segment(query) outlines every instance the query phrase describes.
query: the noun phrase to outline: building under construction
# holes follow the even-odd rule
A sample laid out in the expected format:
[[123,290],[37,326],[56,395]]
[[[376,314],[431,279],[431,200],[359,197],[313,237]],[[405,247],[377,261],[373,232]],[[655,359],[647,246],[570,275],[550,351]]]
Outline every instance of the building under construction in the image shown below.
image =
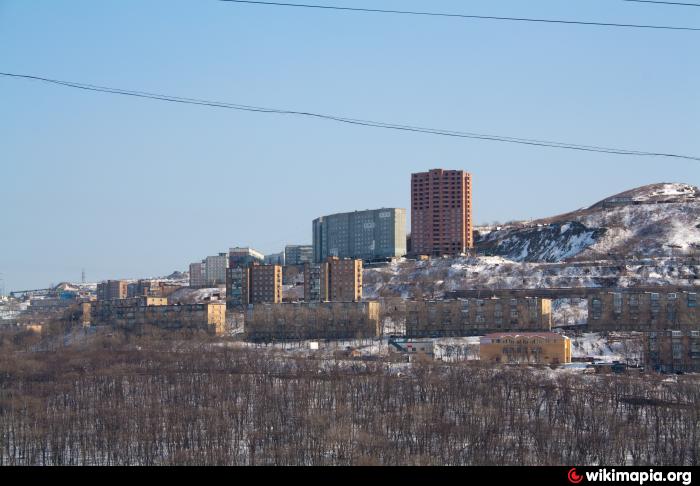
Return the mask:
[[502,299],[496,298],[482,299],[431,300],[407,301],[405,307],[406,335],[412,337],[429,337],[481,335],[494,332],[513,331],[551,331],[552,321],[551,299],[533,298],[522,298]]
[[377,337],[381,334],[379,308],[379,303],[375,301],[365,301],[363,302],[314,302],[249,305],[245,315],[245,331],[248,338],[254,341],[292,340],[309,339],[349,339]]

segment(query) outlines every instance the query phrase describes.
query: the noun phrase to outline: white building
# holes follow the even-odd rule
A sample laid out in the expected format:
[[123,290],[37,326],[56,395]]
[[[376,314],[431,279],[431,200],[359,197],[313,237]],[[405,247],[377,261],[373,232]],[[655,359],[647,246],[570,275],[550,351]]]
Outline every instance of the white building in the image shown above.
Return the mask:
[[213,286],[226,284],[226,270],[228,267],[228,257],[227,253],[220,253],[216,256],[208,256],[205,260],[205,277],[206,285]]

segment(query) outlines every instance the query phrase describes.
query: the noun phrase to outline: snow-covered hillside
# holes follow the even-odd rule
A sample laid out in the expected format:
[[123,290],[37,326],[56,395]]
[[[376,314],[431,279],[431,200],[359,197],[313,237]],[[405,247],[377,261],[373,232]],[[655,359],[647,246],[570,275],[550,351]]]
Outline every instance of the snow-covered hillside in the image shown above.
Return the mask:
[[686,184],[662,183],[645,186],[621,193],[599,202],[590,207],[550,218],[529,222],[517,223],[495,230],[491,228],[476,228],[479,234],[476,241],[477,249],[482,253],[501,256],[519,262],[553,262],[600,259],[615,257],[641,257],[697,254],[700,249],[700,191],[695,187]]

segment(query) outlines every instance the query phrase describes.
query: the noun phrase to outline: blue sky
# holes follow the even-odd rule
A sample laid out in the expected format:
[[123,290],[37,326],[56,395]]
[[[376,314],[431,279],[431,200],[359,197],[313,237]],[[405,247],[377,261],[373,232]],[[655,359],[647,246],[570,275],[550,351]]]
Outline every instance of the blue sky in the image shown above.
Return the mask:
[[[591,204],[604,197],[643,184],[666,181],[700,184],[700,164],[690,161],[597,154],[413,134],[343,125],[325,121],[189,106],[89,92],[0,77],[0,153],[1,183],[0,267],[6,290],[41,287],[66,280],[79,281],[83,267],[90,281],[163,275],[234,245],[251,245],[266,253],[280,251],[287,243],[310,243],[312,218],[335,212],[380,207],[408,207],[410,173],[437,167],[469,170],[474,175],[474,206],[476,223],[546,216]],[[694,155],[700,154],[700,33],[460,20],[263,7],[202,0],[100,1],[0,0],[0,70],[123,88],[457,130]],[[318,0],[328,4],[497,15],[700,26],[700,8],[645,5],[615,0],[450,1]]]

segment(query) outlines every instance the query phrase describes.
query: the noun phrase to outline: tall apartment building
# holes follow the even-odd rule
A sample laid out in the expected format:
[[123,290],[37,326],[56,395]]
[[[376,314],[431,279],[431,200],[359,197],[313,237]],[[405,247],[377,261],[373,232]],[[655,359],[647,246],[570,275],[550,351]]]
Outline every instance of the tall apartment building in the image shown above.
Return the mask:
[[191,263],[189,267],[189,286],[193,288],[198,288],[206,286],[205,271],[206,263],[203,261],[199,262]]
[[411,177],[411,238],[412,254],[421,255],[455,255],[473,247],[472,190],[472,175],[462,170],[452,170],[434,169],[427,172],[413,173]]
[[305,264],[304,293],[305,301],[338,302],[345,302],[360,301],[362,297],[362,259],[340,259],[336,257],[332,257],[320,264]]
[[322,216],[312,222],[314,262],[320,263],[332,256],[343,258],[359,258],[364,260],[385,259],[404,256],[406,252],[406,210],[399,208],[382,208],[382,209],[359,211]]
[[282,303],[282,267],[278,265],[260,265],[256,263],[246,267],[237,266],[227,270],[226,291],[227,304],[232,308],[259,303]]
[[285,248],[285,265],[300,265],[312,262],[313,260],[313,245],[287,245]]
[[225,284],[226,280],[226,270],[228,267],[228,256],[226,252],[213,256],[208,256],[205,260],[205,281],[207,286],[215,286],[221,284]]
[[98,282],[96,291],[98,300],[124,299],[127,298],[128,292],[128,283],[124,280],[109,280],[105,282],[99,283]]

